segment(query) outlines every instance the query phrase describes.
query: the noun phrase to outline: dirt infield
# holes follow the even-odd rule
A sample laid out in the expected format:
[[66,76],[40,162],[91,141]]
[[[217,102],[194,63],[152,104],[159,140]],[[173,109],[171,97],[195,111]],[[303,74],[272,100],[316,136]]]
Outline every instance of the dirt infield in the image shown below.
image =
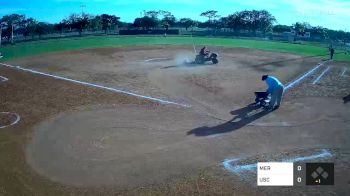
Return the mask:
[[[1,75],[10,80],[0,84],[1,93],[1,107],[4,111],[17,112],[23,119],[16,125],[3,129],[1,150],[11,155],[15,151],[7,149],[16,146],[20,162],[16,167],[23,169],[23,176],[34,176],[34,182],[27,182],[29,187],[42,194],[39,190],[41,185],[57,187],[77,187],[91,191],[95,187],[115,187],[119,190],[156,186],[163,184],[175,184],[185,177],[198,176],[203,170],[209,172],[214,179],[220,179],[227,186],[242,187],[234,190],[221,187],[225,194],[240,193],[260,194],[323,191],[340,194],[345,193],[349,186],[349,181],[342,174],[349,173],[350,149],[349,143],[350,115],[349,104],[343,104],[342,98],[350,93],[350,82],[348,76],[342,76],[343,64],[331,62],[326,63],[295,87],[285,94],[283,106],[278,110],[270,113],[257,113],[247,105],[254,100],[253,92],[264,90],[266,85],[260,79],[263,74],[277,75],[284,83],[291,82],[323,60],[318,58],[309,58],[283,53],[275,53],[250,49],[213,47],[212,51],[219,52],[219,65],[187,66],[181,62],[193,58],[193,52],[190,48],[181,46],[138,47],[91,49],[42,55],[14,61],[7,63],[73,79],[125,90],[140,94],[188,104],[189,108],[171,105],[165,105],[134,97],[27,73],[9,68],[0,67]],[[287,158],[291,154],[295,156],[302,151],[307,154],[318,149],[329,149],[332,153],[332,160],[340,167],[336,167],[337,186],[318,190],[301,188],[277,190],[273,189],[261,189],[255,186],[255,182],[247,182],[240,176],[224,170],[222,161],[231,157],[241,158],[254,157],[252,162],[261,160],[261,155],[270,156],[280,152],[282,158]],[[317,84],[311,84],[327,67],[331,67]],[[15,173],[1,171],[9,176]],[[15,189],[9,185],[4,190]],[[60,189],[59,193],[69,193]]]
[[252,92],[246,89],[264,89],[264,83],[260,82],[261,74],[267,73],[279,76],[286,82],[292,80],[301,72],[310,68],[322,59],[306,58],[295,55],[239,48],[233,49],[218,47],[209,49],[219,53],[221,63],[217,66],[198,66],[194,67],[184,66],[183,62],[194,58],[193,50],[188,47],[176,46],[163,46],[147,47],[140,47],[109,48],[103,49],[90,49],[71,52],[65,52],[42,56],[38,56],[10,62],[10,64],[21,65],[46,72],[53,73],[76,79],[129,90],[140,94],[174,99],[180,101],[185,100],[193,105],[199,105],[200,109],[205,108],[217,113],[224,109],[223,113],[227,114],[227,107],[240,106],[251,101],[241,97],[251,97]]

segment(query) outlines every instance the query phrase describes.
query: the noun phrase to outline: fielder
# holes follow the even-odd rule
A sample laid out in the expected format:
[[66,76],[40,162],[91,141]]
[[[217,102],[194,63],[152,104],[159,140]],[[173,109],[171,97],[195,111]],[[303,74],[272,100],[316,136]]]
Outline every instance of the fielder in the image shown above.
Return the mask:
[[266,92],[270,94],[271,98],[268,108],[274,110],[274,109],[278,109],[282,101],[282,99],[284,91],[284,85],[275,77],[267,75],[263,75],[262,77],[262,81],[265,81],[268,87],[267,91]]
[[329,50],[330,50],[330,60],[333,60],[334,52],[335,54],[335,50],[332,46]]

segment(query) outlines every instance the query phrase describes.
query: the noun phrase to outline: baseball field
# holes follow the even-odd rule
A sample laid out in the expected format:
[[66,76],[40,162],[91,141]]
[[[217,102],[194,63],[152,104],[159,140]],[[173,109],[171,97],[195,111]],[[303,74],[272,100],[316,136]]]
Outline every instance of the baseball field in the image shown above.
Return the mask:
[[[328,60],[328,49],[314,45],[221,38],[159,37],[127,37],[101,36],[97,37],[67,38],[20,43],[0,48],[4,56],[0,61],[0,195],[262,195],[311,194],[344,195],[349,191],[350,159],[350,106],[341,99],[350,94],[350,55],[336,50],[335,60]],[[256,165],[257,161],[282,161],[335,162],[335,186],[264,188],[256,186]],[[252,106],[255,97],[253,92],[266,90],[266,84],[260,79],[263,74],[275,75],[284,83],[286,88],[282,105],[278,110],[268,111]],[[199,65],[189,63],[204,44],[218,55],[219,63]]]

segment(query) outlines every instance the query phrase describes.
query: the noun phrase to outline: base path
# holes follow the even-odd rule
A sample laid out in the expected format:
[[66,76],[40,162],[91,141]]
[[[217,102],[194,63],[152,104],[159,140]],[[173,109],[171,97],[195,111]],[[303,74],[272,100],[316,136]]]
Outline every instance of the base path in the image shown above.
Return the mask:
[[[88,86],[102,89],[111,91],[113,92],[125,94],[136,97],[149,100],[163,104],[168,104],[180,106],[185,107],[190,107],[189,105],[178,103],[171,101],[153,97],[142,95],[132,92],[125,90],[109,87],[103,86],[101,85],[88,82],[72,79],[65,77],[60,76],[46,73],[38,71],[32,69],[22,68],[24,67],[10,65],[8,64],[0,63],[0,65],[27,72],[44,76],[51,77],[55,79],[58,79],[75,83]],[[3,81],[7,81],[9,79],[0,76],[0,77]]]

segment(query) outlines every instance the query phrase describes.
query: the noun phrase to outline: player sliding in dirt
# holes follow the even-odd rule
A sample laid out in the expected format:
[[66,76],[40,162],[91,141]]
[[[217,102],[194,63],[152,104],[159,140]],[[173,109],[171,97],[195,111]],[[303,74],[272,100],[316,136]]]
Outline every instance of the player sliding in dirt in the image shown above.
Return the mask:
[[200,51],[199,54],[200,55],[204,57],[208,57],[208,56],[210,52],[205,45]]
[[275,77],[267,75],[263,75],[262,78],[262,80],[266,82],[268,86],[267,93],[270,94],[271,98],[270,102],[269,103],[268,109],[278,109],[281,103],[284,91],[284,85]]
[[210,53],[210,52],[207,48],[205,45],[200,51],[198,55],[196,55],[195,61],[191,63],[196,64],[205,64],[205,62],[210,61],[212,61],[213,64],[217,64],[219,62],[217,58],[218,56],[218,54],[216,53]]

